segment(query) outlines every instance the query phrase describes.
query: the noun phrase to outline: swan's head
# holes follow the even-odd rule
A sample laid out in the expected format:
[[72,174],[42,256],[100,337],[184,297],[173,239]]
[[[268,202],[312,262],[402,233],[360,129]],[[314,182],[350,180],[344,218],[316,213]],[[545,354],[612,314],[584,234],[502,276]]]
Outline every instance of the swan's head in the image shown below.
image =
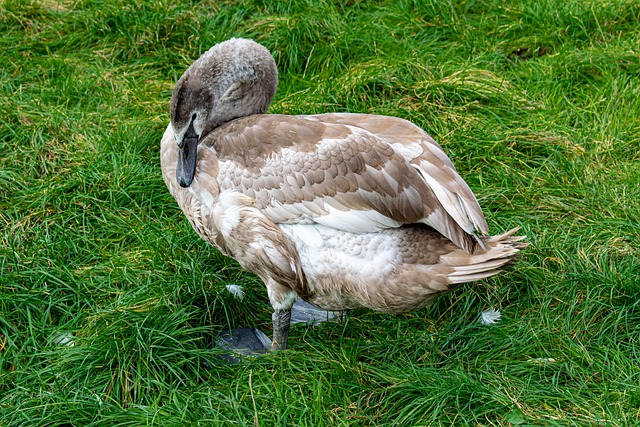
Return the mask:
[[275,93],[278,81],[275,61],[267,49],[255,42],[245,39],[230,39],[211,48],[190,66],[178,81],[173,91],[170,106],[171,122],[179,149],[179,156],[177,168],[177,181],[183,187],[188,187],[192,182],[195,172],[198,141],[219,126],[236,118],[265,113]]

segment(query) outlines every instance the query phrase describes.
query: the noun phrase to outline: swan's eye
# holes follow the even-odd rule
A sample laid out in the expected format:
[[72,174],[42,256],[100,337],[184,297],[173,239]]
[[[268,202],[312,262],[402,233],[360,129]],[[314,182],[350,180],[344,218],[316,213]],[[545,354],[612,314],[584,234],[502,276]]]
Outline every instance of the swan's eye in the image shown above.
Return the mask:
[[195,114],[194,112],[192,116],[192,121],[196,121],[195,120],[197,116],[196,112]]

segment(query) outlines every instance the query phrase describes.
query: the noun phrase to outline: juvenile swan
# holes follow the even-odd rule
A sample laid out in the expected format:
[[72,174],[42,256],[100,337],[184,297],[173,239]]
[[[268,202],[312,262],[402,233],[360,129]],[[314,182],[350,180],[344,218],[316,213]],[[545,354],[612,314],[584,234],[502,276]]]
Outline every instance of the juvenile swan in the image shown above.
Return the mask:
[[392,314],[418,309],[460,284],[493,276],[526,245],[515,234],[517,228],[499,236],[488,236],[488,227],[476,198],[441,147],[428,134],[408,121],[393,117],[340,113],[294,116],[265,114],[278,84],[276,64],[268,50],[249,39],[230,39],[211,48],[190,66],[175,85],[170,104],[170,123],[161,140],[161,162],[164,181],[198,235],[264,281],[273,310],[273,350],[286,349],[292,303],[297,296],[328,311],[364,307]]

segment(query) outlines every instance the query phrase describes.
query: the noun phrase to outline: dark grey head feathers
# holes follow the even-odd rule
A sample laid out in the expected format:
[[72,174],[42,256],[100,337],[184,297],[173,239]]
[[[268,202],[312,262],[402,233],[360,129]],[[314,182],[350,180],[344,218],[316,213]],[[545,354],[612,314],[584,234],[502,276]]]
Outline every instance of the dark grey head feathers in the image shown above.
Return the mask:
[[171,121],[178,138],[195,115],[194,127],[200,136],[220,125],[236,118],[265,112],[274,96],[278,81],[275,62],[267,49],[255,42],[245,39],[231,39],[216,45],[207,51],[187,69],[174,88],[170,106]]

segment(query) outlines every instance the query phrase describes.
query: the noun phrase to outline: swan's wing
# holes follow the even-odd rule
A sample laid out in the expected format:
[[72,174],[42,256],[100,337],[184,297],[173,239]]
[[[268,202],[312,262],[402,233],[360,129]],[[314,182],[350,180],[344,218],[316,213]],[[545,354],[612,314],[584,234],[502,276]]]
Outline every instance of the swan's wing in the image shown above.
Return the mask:
[[433,190],[430,180],[449,179],[435,167],[430,176],[406,158],[404,145],[388,142],[362,127],[336,123],[326,123],[313,117],[295,116],[258,115],[236,120],[222,126],[207,136],[201,143],[201,148],[215,150],[218,160],[218,180],[221,190],[234,189],[255,199],[265,214],[276,223],[315,223],[350,232],[371,232],[404,224],[420,222],[430,225],[461,247],[471,252],[474,245],[472,234],[464,229],[443,205],[437,191]]
[[418,170],[434,193],[441,205],[462,229],[471,234],[477,230],[483,235],[488,235],[488,227],[480,206],[475,196],[465,181],[460,177],[455,167],[442,148],[434,139],[423,130],[409,121],[400,118],[376,115],[341,113],[332,113],[313,116],[318,120],[326,123],[347,124],[365,129],[390,144],[414,167]]

